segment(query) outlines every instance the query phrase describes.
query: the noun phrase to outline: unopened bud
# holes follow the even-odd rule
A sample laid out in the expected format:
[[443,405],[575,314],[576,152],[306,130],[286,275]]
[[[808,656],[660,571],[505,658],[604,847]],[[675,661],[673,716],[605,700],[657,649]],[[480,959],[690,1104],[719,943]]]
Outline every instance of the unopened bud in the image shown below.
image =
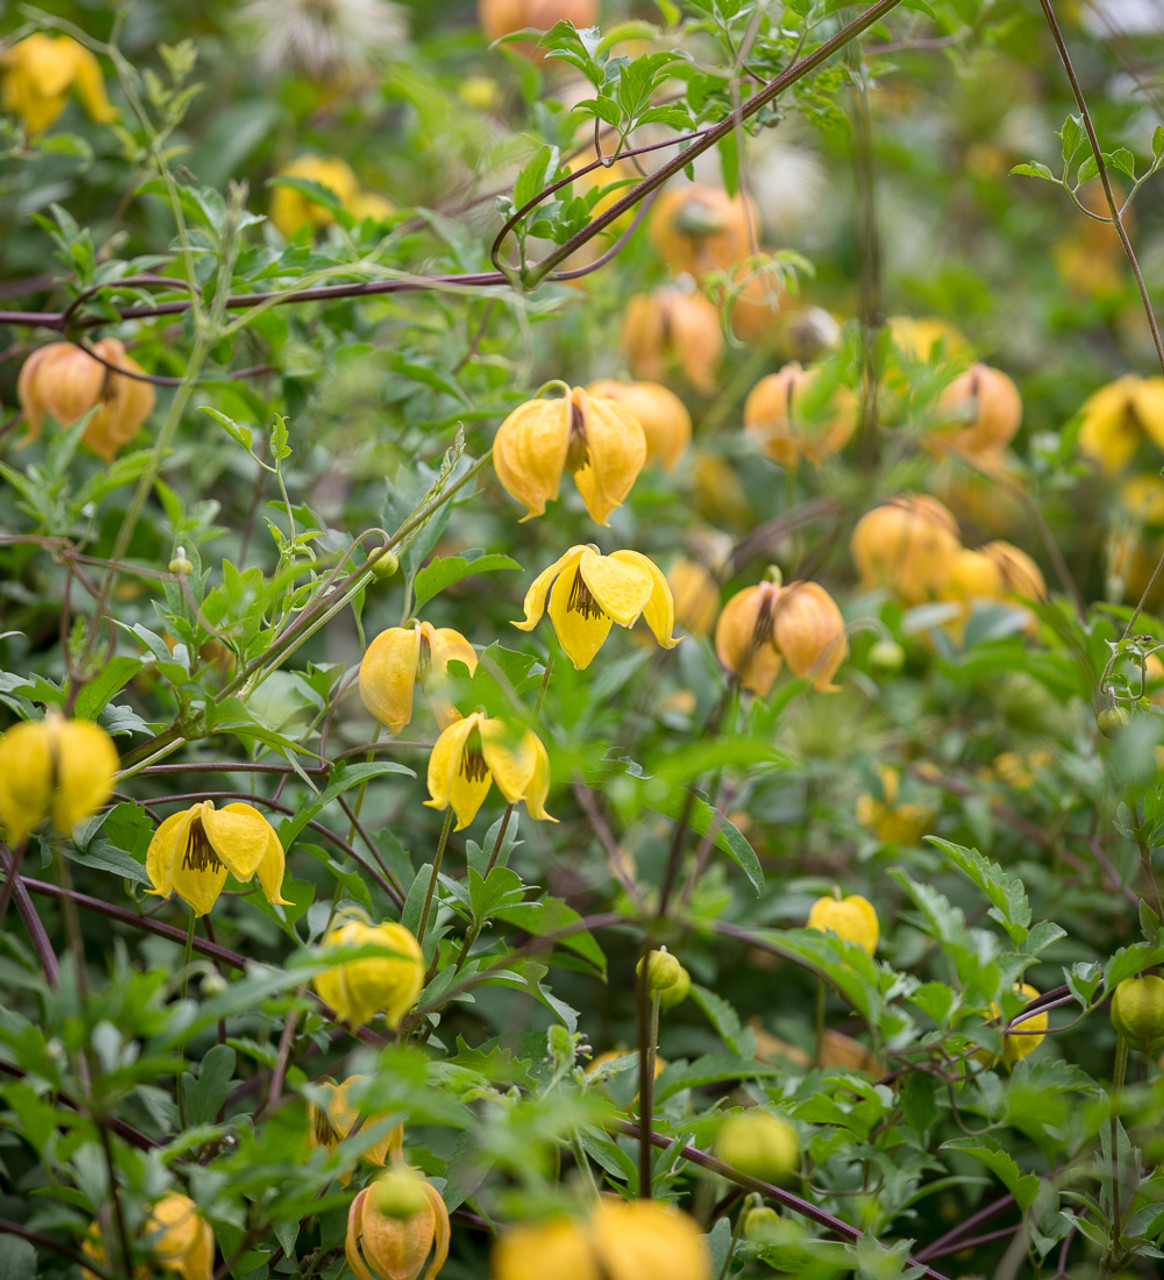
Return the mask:
[[754,1108],[728,1116],[721,1129],[715,1147],[716,1157],[737,1170],[769,1182],[783,1182],[799,1168],[801,1154],[799,1139],[791,1125],[763,1108]]
[[1097,718],[1097,725],[1101,734],[1108,738],[1115,738],[1130,722],[1130,714],[1127,709],[1121,706],[1109,707],[1101,712]]
[[397,556],[392,550],[384,548],[370,556],[365,565],[377,580],[385,580],[390,578],[398,572],[399,566],[399,560]]
[[176,549],[175,555],[168,564],[168,571],[173,574],[184,576],[193,572],[194,566],[186,555],[184,547],[180,546]]
[[878,674],[891,675],[897,674],[903,669],[906,657],[904,649],[897,641],[889,639],[876,642],[869,651],[868,658],[870,670]]
[[1111,1000],[1111,1021],[1116,1030],[1125,1037],[1131,1047],[1147,1055],[1154,1055],[1164,1043],[1164,978],[1152,975],[1146,977],[1125,979],[1118,984]]
[[226,980],[216,971],[211,971],[203,976],[200,983],[201,994],[205,997],[210,998],[222,994],[227,988]]
[[743,1231],[745,1238],[750,1242],[763,1245],[772,1242],[778,1235],[781,1223],[778,1211],[766,1205],[746,1210]]
[[[684,971],[678,959],[664,948],[650,952],[646,960],[646,974],[648,989],[653,994],[660,994],[680,982]],[[644,962],[641,958],[636,967],[636,973],[642,978]]]

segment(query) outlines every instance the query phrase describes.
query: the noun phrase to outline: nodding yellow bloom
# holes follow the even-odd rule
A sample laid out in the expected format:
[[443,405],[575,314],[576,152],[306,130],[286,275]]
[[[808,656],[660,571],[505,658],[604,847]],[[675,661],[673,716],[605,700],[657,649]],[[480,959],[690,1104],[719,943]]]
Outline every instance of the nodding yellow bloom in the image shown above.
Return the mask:
[[767,696],[782,666],[783,659],[773,640],[773,611],[782,589],[777,582],[765,581],[736,593],[725,605],[716,624],[714,641],[717,656],[722,665],[740,681],[742,687],[761,697]]
[[538,576],[531,585],[524,600],[525,620],[512,624],[520,630],[533,630],[547,608],[559,640],[577,670],[588,666],[608,635],[613,622],[629,629],[642,615],[660,645],[670,650],[682,639],[673,635],[675,608],[671,590],[664,575],[648,557],[631,550],[614,551],[610,556],[601,555],[594,545],[576,545]]
[[[472,675],[477,665],[477,655],[471,643],[459,632],[450,628],[434,628],[429,622],[412,622],[409,626],[390,628],[380,633],[367,648],[359,670],[359,690],[365,707],[393,733],[399,733],[412,719],[414,690],[418,681],[423,687],[445,675],[449,661],[462,661]],[[434,697],[434,710],[443,728],[460,717],[448,699]]]
[[271,904],[292,905],[280,895],[286,863],[280,839],[266,819],[253,806],[235,802],[218,811],[209,799],[166,818],[155,833],[147,852],[146,869],[153,886],[148,892],[165,898],[174,892],[191,906],[196,916],[208,914],[222,891],[229,871],[244,884],[257,875],[263,893]]
[[375,926],[356,920],[349,920],[327,934],[322,944],[325,949],[379,946],[398,954],[390,956],[373,957],[336,964],[312,980],[319,996],[335,1009],[340,1018],[358,1028],[382,1011],[390,1027],[395,1028],[415,1002],[424,983],[424,963],[420,946],[413,934],[402,924],[387,921]]
[[[340,158],[304,155],[297,158],[279,172],[278,177],[295,178],[315,182],[331,191],[345,209],[349,209],[359,195],[359,183],[350,166]],[[334,222],[333,212],[296,189],[279,186],[272,190],[269,214],[271,221],[284,236],[290,238],[302,227],[309,225],[319,228]]]
[[493,1280],[542,1280],[549,1275],[558,1280],[711,1280],[711,1261],[698,1225],[686,1213],[657,1200],[624,1201],[608,1196],[601,1199],[586,1222],[559,1216],[540,1223],[514,1228],[502,1235],[493,1249],[491,1272]]
[[647,441],[642,425],[630,408],[616,401],[575,387],[560,399],[536,399],[519,406],[503,421],[495,436],[492,457],[497,476],[505,489],[528,508],[522,521],[544,513],[546,502],[557,498],[563,473],[570,471],[591,517],[599,524],[608,525],[610,513],[624,501],[647,458]]
[[358,1194],[350,1207],[345,1247],[347,1261],[358,1280],[416,1280],[424,1271],[424,1280],[432,1280],[444,1265],[449,1250],[450,1226],[448,1209],[437,1190],[424,1179],[416,1177],[420,1208],[408,1216],[393,1216],[377,1208],[377,1185],[369,1186]]
[[107,97],[99,64],[92,53],[69,36],[52,36],[38,31],[6,51],[1,58],[3,79],[2,103],[4,110],[22,118],[31,133],[40,133],[52,125],[64,111],[70,90],[74,87],[87,114],[98,123],[110,123],[118,117]]
[[452,807],[458,820],[455,830],[461,830],[473,820],[494,781],[510,805],[523,800],[532,818],[557,822],[544,808],[549,788],[549,762],[544,744],[531,730],[519,731],[502,719],[486,717],[483,712],[477,711],[446,728],[435,743],[429,762],[427,780],[431,798],[424,804],[442,810]]
[[[214,1238],[210,1227],[201,1216],[192,1200],[183,1194],[172,1192],[162,1197],[154,1206],[143,1231],[141,1249],[152,1254],[152,1260],[165,1271],[177,1273],[183,1280],[211,1280],[214,1260]],[[81,1248],[81,1253],[104,1268],[107,1262],[106,1252],[101,1242],[101,1228],[94,1221]],[[135,1268],[135,1278],[143,1280],[153,1272],[145,1263]],[[83,1267],[82,1274],[84,1280],[98,1280],[93,1272]]]
[[1078,440],[1079,450],[1097,463],[1103,472],[1111,474],[1120,470],[1130,462],[1146,437],[1157,447],[1164,447],[1164,377],[1141,378],[1136,375],[1126,375],[1102,387],[1086,400],[1080,409],[1081,421]]
[[692,418],[682,400],[666,387],[656,382],[644,381],[626,383],[604,378],[589,385],[588,391],[592,396],[613,399],[625,405],[638,419],[645,435],[648,462],[659,460],[666,471],[672,471],[690,444],[692,433]]
[[40,722],[20,722],[0,736],[0,823],[12,845],[21,843],[34,828],[50,816],[55,830],[65,835],[109,798],[119,763],[117,750],[104,730],[90,721],[66,719],[53,710]]
[[[327,1094],[323,1107],[309,1102],[309,1140],[312,1146],[333,1150],[345,1140],[357,1122],[362,1119],[364,1126],[371,1126],[386,1117],[368,1114],[350,1100],[351,1091],[365,1086],[371,1078],[360,1075],[352,1075],[339,1084],[325,1083],[321,1086]],[[371,1165],[383,1167],[390,1157],[395,1158],[402,1153],[404,1134],[403,1125],[396,1125],[386,1136],[362,1153],[360,1159]]]
[[874,954],[879,938],[879,924],[875,909],[867,899],[860,895],[852,895],[843,899],[825,896],[817,900],[811,908],[807,922],[807,928],[822,932],[831,932],[848,941],[858,944],[870,955]]
[[[1003,1049],[1001,1060],[1009,1068],[1013,1068],[1019,1060],[1034,1051],[1045,1038],[1044,1034],[1030,1034],[1046,1032],[1049,1022],[1048,1013],[1042,1012],[1021,1022],[1012,1033],[1002,1035]],[[1022,997],[1024,1005],[1042,994],[1032,984],[1017,981],[1013,988],[1015,993]],[[984,1049],[974,1051],[973,1056],[988,1067],[996,1065],[1000,1058]],[[997,1003],[992,1001],[991,1010],[994,1016],[990,1021],[1007,1023]]]

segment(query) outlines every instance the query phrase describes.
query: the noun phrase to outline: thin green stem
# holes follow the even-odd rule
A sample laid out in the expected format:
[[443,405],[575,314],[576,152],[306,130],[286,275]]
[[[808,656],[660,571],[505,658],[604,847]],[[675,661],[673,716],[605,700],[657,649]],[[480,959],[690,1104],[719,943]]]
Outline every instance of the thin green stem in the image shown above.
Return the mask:
[[596,1182],[578,1130],[573,1128],[570,1135],[571,1146],[579,1171],[581,1172],[588,1199],[592,1202],[597,1202],[599,1198],[599,1190]]
[[454,814],[451,807],[446,810],[445,817],[432,865],[431,875],[427,889],[423,910],[417,933],[417,940],[422,946],[428,924],[436,884],[445,849],[452,824]]
[[823,978],[818,980],[818,984],[815,1019],[815,1044],[814,1065],[820,1067],[823,1063],[826,1014],[826,988]]
[[487,879],[490,872],[494,867],[498,859],[510,820],[515,807],[515,803],[508,803],[502,817],[497,836],[483,876]]
[[[184,1004],[187,996],[189,977],[192,960],[194,939],[197,917],[191,909],[189,918],[183,957],[180,998]],[[180,1128],[184,1131],[186,1127],[186,1114],[183,1079],[185,1062],[184,1057],[177,1070],[176,1095]]]
[[1111,1256],[1113,1262],[1122,1252],[1120,1243],[1122,1232],[1120,1192],[1120,1177],[1118,1139],[1119,1132],[1118,1101],[1124,1087],[1129,1052],[1127,1040],[1122,1033],[1117,1033],[1116,1055],[1113,1073],[1112,1094],[1112,1113],[1110,1119],[1111,1168],[1112,1190],[1112,1229]]

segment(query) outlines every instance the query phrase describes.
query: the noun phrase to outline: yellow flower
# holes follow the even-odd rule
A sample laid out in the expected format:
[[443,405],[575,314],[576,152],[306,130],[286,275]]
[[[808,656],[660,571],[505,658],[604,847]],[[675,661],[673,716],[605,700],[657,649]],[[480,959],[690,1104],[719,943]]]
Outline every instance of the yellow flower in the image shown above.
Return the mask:
[[350,1208],[344,1254],[358,1280],[417,1280],[431,1254],[431,1260],[424,1274],[424,1280],[430,1280],[437,1275],[447,1258],[450,1238],[450,1226],[448,1210],[436,1189],[426,1181],[418,1179],[424,1200],[424,1208],[404,1219],[383,1213],[376,1207],[376,1185],[367,1187],[357,1195]]
[[584,1222],[557,1216],[541,1223],[511,1229],[498,1240],[492,1255],[492,1280],[637,1280],[711,1280],[711,1263],[701,1232],[692,1217],[659,1200],[623,1201],[607,1196],[596,1205],[589,1220]]
[[631,372],[638,378],[659,382],[665,378],[668,366],[677,365],[691,385],[704,394],[711,395],[717,390],[715,372],[723,352],[724,343],[718,309],[702,295],[673,288],[662,288],[650,294],[634,295],[627,304],[621,338],[621,345]]
[[503,421],[495,436],[492,455],[495,470],[502,486],[528,509],[522,521],[544,513],[546,502],[557,498],[563,473],[570,471],[591,517],[599,524],[608,525],[610,513],[624,501],[647,458],[647,444],[643,428],[631,409],[609,398],[593,396],[577,386],[559,399],[536,399],[519,406]]
[[0,823],[12,845],[20,844],[33,829],[50,816],[57,832],[67,834],[109,798],[119,763],[117,751],[107,733],[91,721],[66,719],[52,710],[43,721],[17,723],[0,737]]
[[[193,1201],[183,1194],[172,1192],[162,1197],[155,1205],[143,1230],[143,1249],[150,1253],[153,1261],[166,1271],[176,1273],[184,1280],[211,1280],[214,1260],[214,1238],[210,1227],[200,1215]],[[107,1256],[101,1241],[100,1226],[94,1221],[82,1246],[82,1254],[104,1267],[107,1263]],[[146,1277],[151,1269],[142,1264],[135,1268],[135,1277]],[[83,1280],[98,1280],[92,1271],[82,1268]]]
[[916,604],[932,599],[940,593],[949,575],[952,560],[960,546],[955,519],[940,502],[928,496],[904,495],[867,512],[857,524],[851,539],[851,552],[866,588],[889,588],[905,604]]
[[879,925],[875,909],[867,899],[860,895],[852,895],[841,900],[830,896],[822,897],[816,901],[810,911],[806,928],[824,932],[831,932],[848,941],[858,944],[870,955],[874,955],[879,937]]
[[209,799],[165,818],[152,838],[147,853],[146,869],[153,886],[148,892],[165,898],[174,892],[191,906],[196,916],[207,915],[220,895],[229,871],[242,883],[250,882],[256,873],[263,893],[271,904],[292,905],[280,895],[286,863],[280,839],[266,819],[253,806],[235,802],[218,811]]
[[739,679],[742,687],[761,697],[768,695],[784,661],[773,642],[772,612],[781,591],[780,584],[770,581],[765,581],[740,591],[730,598],[721,612],[715,628],[715,646],[717,657],[726,670]]
[[942,392],[937,403],[937,412],[956,410],[963,415],[955,421],[942,423],[933,431],[936,438],[947,441],[956,449],[975,456],[1004,448],[1018,431],[1022,417],[1022,403],[1020,394],[1013,380],[1001,371],[978,362],[950,383]]
[[[47,412],[63,427],[70,427],[85,414],[94,410],[83,432],[82,441],[107,462],[112,461],[118,449],[131,440],[155,408],[156,396],[151,383],[114,372],[72,342],[57,342],[36,349],[25,362],[18,377],[17,392],[22,411],[28,423],[28,440],[38,439]],[[145,371],[127,354],[121,341],[110,338],[92,344],[97,355],[117,367],[139,375]]]
[[1120,470],[1129,462],[1146,436],[1158,447],[1164,448],[1164,377],[1143,378],[1130,374],[1102,387],[1086,400],[1080,410],[1082,420],[1078,440],[1080,450],[1096,462],[1105,473],[1110,474]]
[[108,101],[99,64],[93,54],[70,37],[34,33],[3,53],[3,109],[22,117],[31,133],[42,132],[54,123],[64,110],[70,89],[74,87],[87,114],[98,123],[112,123],[118,116]]
[[720,594],[718,582],[705,566],[697,561],[680,556],[672,565],[666,577],[673,595],[676,621],[689,631],[704,635],[708,634],[714,625],[719,611]]
[[[371,1078],[354,1074],[338,1084],[324,1083],[321,1087],[327,1095],[322,1107],[313,1102],[309,1103],[309,1138],[312,1145],[332,1151],[344,1141],[360,1119],[366,1128],[384,1119],[383,1115],[365,1114],[362,1109],[351,1101],[349,1096],[353,1088],[361,1090]],[[390,1157],[398,1157],[402,1153],[404,1133],[402,1125],[396,1125],[379,1141],[365,1151],[360,1158],[368,1164],[383,1167]]]
[[549,791],[549,761],[543,742],[530,730],[519,733],[502,718],[488,718],[479,710],[445,728],[435,744],[428,765],[427,781],[431,799],[423,803],[440,811],[452,807],[458,819],[456,830],[461,830],[474,819],[494,780],[509,804],[524,800],[531,817],[556,822],[543,808]]
[[724,1121],[716,1140],[715,1153],[718,1158],[739,1171],[770,1182],[783,1183],[800,1167],[801,1149],[797,1133],[787,1121],[762,1107],[751,1107],[744,1111],[730,1114]]
[[421,949],[414,935],[401,924],[387,921],[375,926],[356,920],[349,920],[327,933],[322,945],[326,949],[378,946],[397,953],[335,964],[313,980],[318,995],[335,1010],[339,1017],[358,1028],[382,1011],[390,1027],[395,1028],[414,1003],[423,986],[424,964]]
[[[417,682],[424,684],[445,675],[449,661],[463,662],[471,674],[476,670],[477,656],[472,644],[460,633],[450,628],[434,628],[429,622],[414,622],[407,627],[394,627],[381,632],[368,647],[359,669],[359,691],[365,707],[393,733],[398,733],[412,720],[414,688]],[[439,698],[433,701],[437,717],[443,728],[460,716],[445,698]]]
[[641,615],[662,647],[672,649],[681,639],[672,634],[675,618],[674,601],[666,578],[648,557],[631,550],[621,550],[604,557],[593,545],[575,545],[533,581],[524,600],[525,619],[512,625],[527,632],[536,626],[547,607],[556,635],[577,670],[588,666],[608,635],[613,622],[629,629]]
[[843,618],[837,605],[825,589],[810,581],[796,581],[783,588],[772,612],[772,640],[796,676],[813,678],[815,688],[820,691],[836,691],[838,686],[831,684],[832,678],[848,653]]
[[[1003,1047],[1002,1060],[1008,1068],[1012,1068],[1019,1060],[1032,1052],[1046,1037],[1041,1034],[1024,1034],[1045,1031],[1049,1022],[1048,1013],[1042,1012],[1021,1022],[1012,1034],[1003,1034]],[[1041,994],[1032,984],[1015,982],[1014,991],[1023,997],[1024,1005]],[[987,1066],[993,1066],[999,1061],[998,1057],[981,1048],[972,1055]],[[991,1009],[994,1016],[993,1021],[1001,1020],[1003,1016],[997,1002],[992,1002]]]
[[855,808],[857,823],[874,831],[881,841],[889,844],[916,845],[928,829],[934,815],[932,809],[922,803],[914,802],[899,803],[900,772],[888,765],[877,765],[876,769],[882,785],[882,798],[878,799],[868,792],[858,794]]
[[659,460],[666,471],[672,471],[690,444],[692,433],[692,421],[686,406],[671,390],[657,383],[646,381],[624,383],[609,378],[591,383],[587,390],[592,396],[613,399],[625,405],[638,420],[645,434],[648,462]]
[[[340,158],[305,155],[297,158],[279,172],[278,177],[296,178],[315,182],[331,191],[345,209],[350,209],[359,194],[358,180],[348,164]],[[290,238],[302,227],[309,225],[319,228],[335,221],[331,211],[293,188],[280,186],[273,189],[270,206],[270,219],[285,237]]]
[[787,469],[795,468],[802,458],[818,464],[841,449],[852,435],[857,423],[857,399],[850,387],[836,386],[824,403],[812,385],[820,380],[821,369],[806,370],[793,361],[777,373],[765,377],[753,387],[745,402],[743,414],[745,429],[767,456]]

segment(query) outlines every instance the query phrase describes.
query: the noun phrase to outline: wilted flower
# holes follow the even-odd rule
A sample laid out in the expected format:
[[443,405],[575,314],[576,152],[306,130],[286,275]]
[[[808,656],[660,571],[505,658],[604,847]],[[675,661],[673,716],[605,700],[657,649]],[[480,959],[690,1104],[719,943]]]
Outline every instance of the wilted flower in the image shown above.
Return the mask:
[[659,1200],[624,1201],[605,1196],[595,1205],[588,1221],[558,1217],[507,1231],[495,1244],[492,1257],[492,1280],[637,1280],[711,1280],[711,1261],[699,1227],[690,1216]]
[[[176,1273],[183,1280],[211,1280],[214,1260],[214,1238],[210,1227],[200,1215],[194,1202],[184,1194],[172,1192],[162,1197],[154,1206],[142,1232],[141,1252],[151,1255],[151,1261],[166,1271]],[[102,1244],[100,1226],[94,1221],[81,1247],[82,1254],[103,1267],[107,1264],[107,1254]],[[147,1264],[140,1264],[135,1270],[135,1280],[139,1277],[143,1280],[153,1272]],[[96,1274],[82,1267],[83,1280],[97,1280]]]
[[89,816],[109,798],[119,763],[117,750],[105,730],[88,720],[67,719],[51,710],[41,722],[19,722],[0,736],[0,821],[12,846],[20,843],[36,827],[48,817],[58,833],[67,834],[81,821]]
[[437,1275],[447,1259],[450,1235],[449,1212],[437,1190],[424,1179],[416,1177],[422,1207],[408,1217],[391,1216],[377,1208],[378,1185],[374,1184],[359,1192],[350,1207],[344,1254],[358,1280],[416,1280],[424,1271],[424,1280],[430,1280]]
[[823,932],[832,932],[843,939],[861,946],[871,957],[875,952],[879,937],[879,924],[875,909],[867,899],[860,895],[852,895],[843,899],[827,896],[819,898],[812,906],[807,921],[807,928]]
[[1080,450],[1095,461],[1105,473],[1111,474],[1121,469],[1130,461],[1144,439],[1148,438],[1158,447],[1164,449],[1164,377],[1143,378],[1130,374],[1102,387],[1086,400],[1080,409],[1081,421],[1078,440]]
[[676,275],[686,272],[697,278],[716,270],[726,270],[736,266],[754,252],[753,243],[759,231],[759,220],[753,203],[740,191],[732,198],[724,189],[696,184],[692,186],[667,188],[656,200],[650,214],[649,227],[650,235],[661,257]]
[[91,52],[69,36],[36,32],[6,50],[0,59],[3,79],[2,103],[4,110],[22,118],[31,133],[39,133],[51,126],[64,111],[70,90],[74,87],[89,118],[107,125],[118,117],[108,100],[99,64]]
[[479,710],[445,728],[435,743],[429,762],[427,780],[431,799],[423,803],[440,811],[452,807],[458,820],[455,830],[461,830],[473,820],[494,781],[509,805],[524,800],[531,817],[556,822],[544,808],[549,789],[549,762],[544,743],[530,730],[519,731],[503,719],[487,717]]
[[669,366],[676,365],[692,386],[708,396],[716,390],[715,371],[722,355],[724,343],[718,311],[702,294],[674,288],[663,288],[652,293],[632,296],[627,305],[620,342],[631,371],[637,378],[663,382]]
[[[409,626],[389,628],[377,635],[366,650],[359,669],[359,691],[365,707],[393,733],[398,733],[412,720],[414,691],[417,683],[423,688],[440,682],[450,661],[462,662],[471,674],[476,670],[477,656],[472,644],[460,633],[450,628],[434,628],[430,623],[413,621]],[[446,698],[434,698],[434,708],[441,725],[445,727],[460,716]]]
[[[81,439],[108,463],[120,448],[131,439],[153,411],[157,398],[150,382],[115,372],[72,342],[58,342],[38,348],[26,360],[17,379],[17,395],[29,427],[28,440],[39,438],[46,412],[66,429],[94,408]],[[136,375],[145,372],[126,352],[122,342],[108,337],[95,343],[92,348],[102,360]]]
[[[348,164],[338,157],[323,157],[305,155],[297,158],[279,172],[278,177],[295,178],[315,182],[331,191],[344,208],[348,208],[359,192],[358,180]],[[286,238],[291,238],[301,227],[312,225],[317,228],[334,223],[333,212],[294,188],[278,186],[272,190],[270,206],[270,220]]]
[[344,81],[398,52],[408,37],[406,14],[400,5],[383,0],[247,0],[239,9],[239,19],[254,26],[257,39],[259,63],[266,73],[298,73],[322,83]]
[[748,395],[743,412],[745,429],[770,459],[787,468],[796,466],[802,457],[817,464],[841,449],[854,432],[857,420],[857,400],[851,388],[844,386],[829,387],[820,369],[805,370],[795,361],[759,381]]
[[524,599],[525,620],[512,624],[521,630],[533,630],[547,608],[557,636],[577,670],[588,666],[608,635],[613,622],[629,628],[642,616],[662,647],[672,649],[680,640],[672,634],[675,619],[674,602],[666,578],[648,557],[631,550],[621,550],[604,557],[593,545],[575,545],[533,581]]
[[915,604],[938,597],[947,579],[951,563],[960,546],[955,519],[940,502],[928,496],[904,495],[867,512],[856,525],[849,547],[865,587],[888,587],[906,604]]
[[692,423],[690,415],[682,401],[669,389],[657,383],[644,381],[627,383],[606,379],[592,383],[588,388],[590,395],[615,400],[626,406],[641,424],[645,436],[647,449],[647,463],[658,459],[666,471],[673,470],[689,445],[692,434]]
[[977,455],[1004,448],[1017,433],[1022,420],[1022,401],[1015,383],[1004,372],[978,362],[950,383],[943,391],[937,403],[937,413],[957,409],[963,416],[938,428],[934,434],[962,452]]
[[153,886],[148,892],[165,898],[174,892],[191,906],[196,916],[208,914],[222,891],[229,871],[242,884],[256,876],[268,903],[291,905],[281,894],[286,859],[278,835],[258,810],[244,803],[232,803],[219,810],[207,799],[166,818],[155,832],[147,851],[146,870]]
[[397,953],[338,963],[315,977],[313,982],[318,995],[336,1011],[337,1015],[358,1029],[378,1013],[383,1012],[390,1027],[395,1028],[417,999],[424,983],[424,962],[420,946],[412,933],[401,924],[386,921],[374,926],[359,920],[348,920],[324,936],[323,950],[376,946]]
[[[309,1102],[309,1136],[312,1145],[331,1151],[341,1144],[361,1118],[366,1128],[383,1120],[385,1116],[366,1114],[349,1099],[353,1089],[360,1090],[369,1083],[370,1077],[354,1074],[338,1084],[326,1082],[321,1085],[327,1096],[322,1106]],[[404,1133],[402,1125],[396,1125],[381,1139],[361,1154],[360,1159],[371,1165],[383,1167],[389,1158],[397,1156],[402,1152]]]
[[578,386],[559,399],[535,399],[517,407],[497,429],[491,458],[502,486],[528,509],[522,521],[544,513],[546,502],[557,498],[563,473],[570,471],[591,517],[601,525],[608,525],[610,513],[626,498],[647,457],[646,437],[637,417],[628,407],[612,399],[593,396]]

